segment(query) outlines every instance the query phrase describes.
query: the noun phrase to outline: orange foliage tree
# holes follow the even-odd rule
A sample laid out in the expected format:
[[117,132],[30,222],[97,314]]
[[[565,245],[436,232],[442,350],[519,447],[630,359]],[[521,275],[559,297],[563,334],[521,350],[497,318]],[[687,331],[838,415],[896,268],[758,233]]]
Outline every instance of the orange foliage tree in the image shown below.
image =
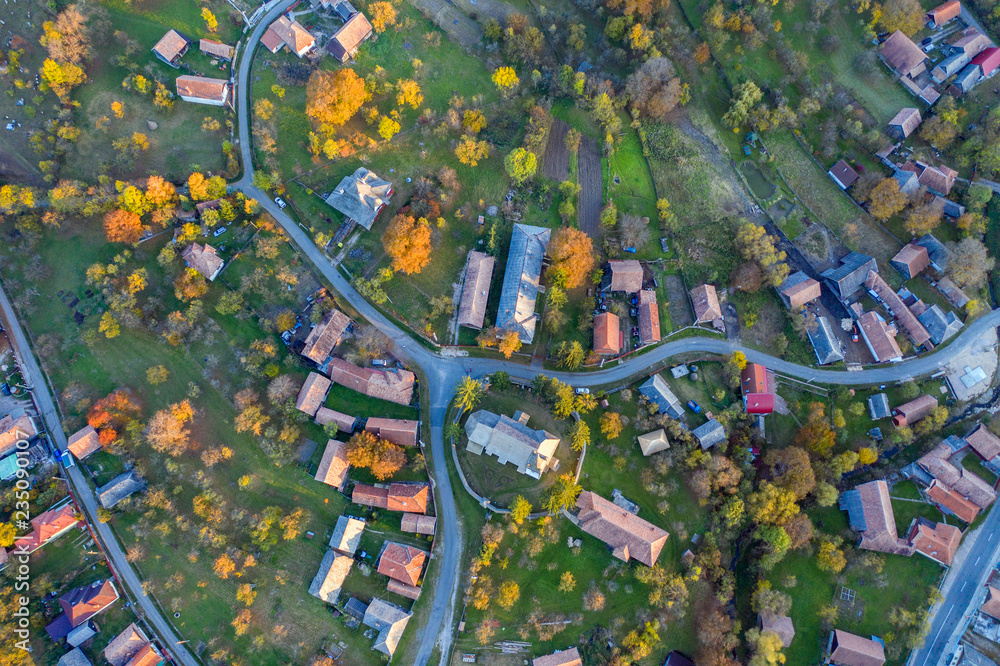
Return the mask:
[[196,270],[192,268],[186,268],[178,277],[174,283],[175,291],[175,295],[179,300],[186,301],[192,300],[200,297],[206,293],[208,289],[207,283],[204,277]]
[[104,445],[109,444],[117,439],[118,431],[129,422],[135,420],[139,414],[141,409],[139,403],[127,389],[118,389],[95,403],[87,413],[87,423],[99,431],[99,440]]
[[176,199],[176,189],[174,185],[161,177],[153,175],[148,178],[145,192],[147,200],[158,208],[174,203]]
[[351,69],[345,68],[334,71],[316,70],[309,78],[307,88],[306,114],[317,123],[330,125],[337,127],[347,122],[360,108],[369,97],[365,87],[365,81]]
[[143,230],[141,219],[137,214],[116,208],[105,215],[103,224],[105,233],[109,242],[136,244],[141,238]]
[[418,273],[429,263],[431,246],[430,240],[431,234],[430,227],[426,219],[422,218],[415,220],[411,215],[397,214],[390,222],[382,237],[384,248],[392,260],[392,270],[410,274]]
[[370,469],[375,478],[381,481],[389,478],[406,463],[406,456],[403,450],[398,446],[376,437],[372,434],[365,431],[361,431],[350,438],[347,443],[347,459],[350,465],[357,467],[364,467]]
[[594,267],[594,250],[591,238],[584,232],[576,228],[564,227],[556,231],[549,246],[548,251],[553,263],[550,272],[555,271],[555,275],[560,279],[565,278],[565,287],[572,288],[582,286]]

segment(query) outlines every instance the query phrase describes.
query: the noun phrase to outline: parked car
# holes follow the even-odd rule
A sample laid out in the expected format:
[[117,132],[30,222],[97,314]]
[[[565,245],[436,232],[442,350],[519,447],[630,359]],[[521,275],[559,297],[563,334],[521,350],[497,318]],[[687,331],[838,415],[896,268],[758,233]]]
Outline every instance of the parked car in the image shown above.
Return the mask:
[[688,408],[692,410],[693,412],[697,414],[701,412],[700,406],[693,400],[689,400],[687,403]]
[[284,209],[287,205],[280,197],[276,197],[275,196],[274,201],[280,208]]
[[921,42],[921,45],[924,46],[932,43],[932,41],[933,41],[931,37],[926,37],[928,38],[924,38]]
[[857,325],[855,324],[852,329],[851,336],[852,342],[858,342],[859,340],[859,331]]
[[213,234],[214,237],[217,237],[221,235],[227,231],[229,229],[226,227],[222,226],[215,230]]
[[637,317],[637,308],[634,307],[630,309],[630,316],[634,318]]
[[70,468],[75,466],[75,462],[71,453],[67,450],[61,452],[61,461],[65,468]]
[[374,366],[381,367],[385,367],[389,364],[386,360],[382,359],[373,359],[372,361],[372,365]]
[[580,387],[575,389],[576,394],[582,395],[586,395],[590,393],[590,392],[589,388]]

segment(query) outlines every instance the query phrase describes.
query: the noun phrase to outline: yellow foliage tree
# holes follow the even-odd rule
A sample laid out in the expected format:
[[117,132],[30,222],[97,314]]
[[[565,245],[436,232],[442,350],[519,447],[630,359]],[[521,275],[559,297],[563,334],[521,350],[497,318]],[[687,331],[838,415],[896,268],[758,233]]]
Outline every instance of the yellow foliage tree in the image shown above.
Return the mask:
[[218,29],[218,21],[214,14],[206,7],[201,9],[201,16],[205,22],[208,30],[212,33],[216,33]]
[[363,80],[351,69],[345,68],[334,71],[317,70],[310,76],[307,86],[306,114],[317,123],[338,127],[347,122],[370,97]]
[[398,214],[390,222],[382,237],[382,241],[385,249],[392,261],[393,270],[409,274],[419,273],[429,261],[431,248],[430,238],[431,234],[430,226],[423,217],[418,220],[408,215]]
[[54,92],[63,103],[67,102],[72,89],[86,80],[86,76],[82,68],[72,63],[65,63],[61,64],[51,59],[46,59],[43,63],[40,74],[42,83]]
[[488,158],[489,154],[489,144],[485,141],[478,141],[469,136],[465,136],[460,142],[455,150],[455,154],[461,163],[470,166],[476,166],[482,160]]
[[407,105],[414,109],[419,108],[424,98],[418,83],[411,79],[401,79],[397,81],[397,105],[401,107]]
[[376,32],[381,33],[396,23],[397,12],[394,6],[389,2],[380,0],[371,4],[369,8],[372,26]]
[[496,69],[492,76],[492,81],[503,94],[508,94],[519,85],[519,79],[514,69],[508,66],[504,66]]
[[401,128],[399,123],[393,119],[387,116],[382,116],[380,120],[378,130],[380,135],[387,141],[391,140],[400,130]]

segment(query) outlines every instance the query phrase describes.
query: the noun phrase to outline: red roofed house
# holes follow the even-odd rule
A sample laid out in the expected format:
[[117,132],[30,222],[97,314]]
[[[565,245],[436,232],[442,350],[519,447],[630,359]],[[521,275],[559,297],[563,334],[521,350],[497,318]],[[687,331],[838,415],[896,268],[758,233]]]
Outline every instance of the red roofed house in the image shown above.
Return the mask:
[[959,0],[950,0],[942,4],[927,12],[926,17],[926,21],[933,24],[933,27],[939,28],[949,21],[961,15],[961,4]]
[[414,447],[418,445],[418,434],[419,422],[414,420],[393,419],[370,417],[365,426],[365,430],[379,438],[401,446]]
[[810,302],[821,297],[822,292],[820,283],[802,271],[797,271],[789,276],[778,288],[779,295],[787,307],[796,310],[800,309]]
[[893,267],[897,269],[905,279],[911,279],[917,276],[930,265],[930,260],[927,248],[911,241],[901,249],[893,258],[890,263]]
[[944,566],[950,566],[961,541],[962,531],[956,527],[942,523],[934,523],[924,518],[917,518],[911,527],[908,537],[915,551],[935,561]]
[[401,531],[427,535],[434,535],[436,527],[436,517],[411,513],[404,513],[401,518]]
[[351,498],[353,503],[394,511],[423,514],[427,513],[427,506],[429,495],[429,486],[425,483],[391,483],[388,488],[361,484],[355,484]]
[[879,48],[879,54],[883,61],[899,76],[910,80],[927,70],[925,62],[929,57],[915,43],[900,30],[896,30],[893,34],[886,39]]
[[150,642],[143,629],[134,623],[132,623],[109,643],[104,650],[104,657],[111,666],[125,666],[133,661]]
[[327,444],[321,461],[314,476],[316,480],[327,484],[341,491],[346,483],[349,466],[346,453],[346,443],[331,438]]
[[723,317],[716,290],[714,285],[703,284],[692,289],[690,293],[695,316],[695,324],[709,323],[719,330],[724,330]]
[[985,602],[979,609],[979,611],[1000,621],[1000,590],[998,590],[991,585],[988,585],[988,594]]
[[876,362],[900,362],[902,358],[902,352],[895,339],[896,328],[887,324],[875,311],[869,311],[860,315],[857,320],[861,335]]
[[338,432],[353,433],[357,419],[357,417],[352,416],[324,407],[319,407],[316,412],[315,417],[315,423],[321,426],[325,426],[334,422],[338,427]]
[[324,376],[318,373],[310,372],[298,394],[295,405],[296,409],[315,417],[318,410],[325,400],[328,391],[331,385],[331,381]]
[[992,76],[1000,65],[1000,48],[996,47],[989,47],[977,55],[972,59],[970,64],[981,67],[981,77],[987,78]]
[[859,175],[845,160],[841,159],[828,171],[828,175],[835,181],[841,189],[846,190],[858,180]]
[[764,366],[754,363],[748,363],[741,374],[741,393],[743,397],[746,412],[750,414],[769,414],[773,412],[774,406],[774,383],[773,376]]
[[294,54],[300,58],[310,51],[315,46],[315,39],[301,24],[283,15],[277,18],[268,28],[260,41],[275,54],[283,45],[287,45]]
[[875,294],[876,298],[894,315],[898,324],[910,338],[915,346],[925,345],[928,349],[933,347],[930,334],[916,316],[896,293],[876,271],[870,271],[864,283],[868,290]]
[[374,398],[378,398],[405,405],[409,404],[413,393],[415,378],[414,374],[406,370],[380,371],[367,368],[362,368],[340,358],[333,358],[330,362],[328,372],[332,381]]
[[919,110],[915,108],[909,107],[901,109],[889,122],[887,133],[890,137],[898,141],[901,141],[909,136],[920,124],[922,120]]
[[68,449],[77,460],[82,460],[102,448],[97,431],[92,426],[88,425],[70,436],[68,440]]
[[861,534],[859,548],[873,551],[906,556],[912,555],[913,549],[910,543],[898,535],[888,487],[885,481],[880,479],[862,484],[841,494],[839,502],[840,508],[847,510],[851,529]]
[[201,104],[224,107],[230,99],[230,87],[229,80],[189,75],[185,75],[177,78],[175,82],[177,94],[184,101]]
[[152,52],[163,62],[176,69],[180,59],[189,48],[190,42],[188,39],[175,30],[171,29],[162,37],[152,49]]
[[584,666],[578,650],[575,646],[571,648],[553,653],[553,654],[538,657],[532,660],[532,666]]
[[58,602],[64,612],[46,627],[46,631],[55,640],[65,637],[70,631],[106,609],[116,601],[119,597],[117,590],[111,580],[99,581],[74,589],[62,596]]
[[651,344],[659,342],[661,338],[658,306],[656,299],[656,292],[652,290],[640,290],[638,298],[638,307],[639,337],[641,345]]
[[305,340],[301,355],[321,366],[333,350],[340,342],[343,336],[350,326],[351,322],[350,318],[340,310],[332,309],[324,317],[322,321],[314,326]]
[[964,438],[979,457],[985,461],[989,462],[1000,456],[1000,439],[986,428],[981,422],[968,434]]
[[423,566],[427,559],[427,553],[414,547],[393,542],[386,541],[378,560],[377,571],[394,579],[409,585],[416,586],[420,578]]
[[579,528],[607,544],[616,558],[626,562],[635,559],[649,566],[654,566],[669,536],[668,532],[638,517],[634,514],[590,491],[583,491],[577,500]]
[[925,394],[898,407],[893,410],[893,426],[900,427],[907,425],[911,425],[927,416],[932,410],[938,406],[937,400],[932,396]]
[[593,344],[594,353],[604,356],[613,356],[618,354],[620,350],[620,325],[618,316],[609,312],[603,312],[594,317]]
[[327,51],[341,62],[345,62],[356,54],[361,45],[372,35],[373,31],[372,25],[362,13],[358,12],[349,18],[344,24],[331,38],[327,45]]
[[197,243],[192,243],[181,254],[186,266],[195,270],[209,281],[213,281],[221,271],[224,265],[224,260],[218,256],[216,249],[208,244],[200,245]]
[[972,524],[979,512],[979,507],[952,488],[935,478],[925,490],[926,495],[943,513],[954,516],[968,524]]
[[64,534],[77,525],[80,521],[73,503],[69,503],[58,509],[51,509],[37,516],[31,520],[33,531],[27,535],[19,538],[15,541],[14,550],[17,554],[33,552],[42,546]]
[[829,661],[837,666],[883,666],[886,660],[883,646],[880,642],[858,636],[852,633],[841,630],[835,630],[831,632],[828,643]]

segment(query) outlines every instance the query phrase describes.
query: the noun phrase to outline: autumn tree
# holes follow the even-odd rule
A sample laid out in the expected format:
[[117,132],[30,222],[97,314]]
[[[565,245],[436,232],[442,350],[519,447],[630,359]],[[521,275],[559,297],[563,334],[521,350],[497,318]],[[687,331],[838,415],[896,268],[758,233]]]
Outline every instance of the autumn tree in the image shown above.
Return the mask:
[[492,78],[493,82],[501,92],[505,96],[509,95],[519,84],[519,79],[514,69],[507,66],[497,68],[493,73]]
[[661,120],[681,102],[684,88],[675,70],[673,63],[666,57],[654,57],[646,61],[630,75],[626,83],[626,92],[632,107],[636,112],[654,119]]
[[369,98],[364,80],[348,67],[331,71],[319,69],[313,72],[307,83],[306,115],[317,123],[338,127],[346,123]]
[[43,26],[43,35],[40,39],[40,44],[46,48],[51,58],[57,62],[81,65],[90,57],[90,42],[86,19],[78,9],[76,5],[69,5],[57,16],[55,21],[44,21]]
[[519,146],[509,153],[505,159],[505,167],[508,174],[515,182],[519,184],[534,176],[537,169],[537,158],[535,154]]
[[383,246],[391,259],[393,270],[408,274],[417,274],[426,266],[430,259],[431,245],[431,229],[425,218],[415,219],[411,216],[400,213],[392,219],[382,237]]
[[419,108],[425,98],[420,89],[419,85],[415,80],[409,79],[399,79],[396,84],[397,94],[397,105],[401,107],[407,105],[414,109]]
[[74,87],[78,86],[87,79],[83,69],[77,65],[69,62],[59,63],[48,57],[43,63],[40,73],[41,82],[46,88],[51,90],[64,103],[68,102],[70,93]]
[[846,565],[846,559],[843,552],[836,543],[827,538],[821,542],[816,555],[817,566],[820,570],[835,574],[840,573]]
[[568,437],[572,450],[579,453],[590,441],[591,435],[589,426],[586,421],[582,420],[575,422],[568,433]]
[[905,229],[914,236],[922,236],[932,232],[940,223],[943,213],[942,207],[933,203],[913,207],[908,214],[904,225]]
[[499,605],[507,611],[520,599],[520,589],[518,584],[514,581],[508,580],[501,584],[497,600]]
[[781,449],[771,449],[764,455],[764,462],[770,468],[772,481],[779,486],[792,492],[797,500],[801,500],[813,490],[816,482],[814,473],[808,453],[803,449],[797,446],[792,446]]
[[[571,227],[562,227],[554,233],[547,252],[553,261],[549,269],[550,282],[562,283],[564,287],[572,289],[583,285],[594,268],[595,256],[592,240],[588,235],[579,229]],[[558,274],[557,280],[552,280],[554,273]]]
[[156,451],[174,456],[182,455],[188,449],[190,432],[185,426],[193,420],[194,410],[189,400],[184,400],[156,413],[150,421],[145,430],[144,434],[147,441]]
[[162,365],[150,367],[147,371],[147,379],[148,383],[155,386],[164,383],[169,376],[169,369]]
[[183,301],[188,301],[199,298],[208,292],[208,284],[204,277],[196,269],[188,267],[184,269],[174,281],[174,292],[177,299]]
[[891,33],[899,30],[908,36],[912,36],[923,27],[925,20],[925,11],[918,0],[887,0],[882,6],[880,21],[885,31]]
[[147,178],[145,195],[147,200],[156,208],[160,208],[168,206],[172,204],[176,201],[177,195],[175,186],[161,177],[153,175]]
[[455,402],[462,412],[468,411],[473,409],[481,400],[485,393],[481,382],[474,379],[471,376],[467,375],[460,380],[456,386]]
[[600,416],[600,432],[608,439],[617,439],[623,430],[624,426],[621,415],[615,412],[606,412]]
[[765,228],[752,222],[747,221],[739,227],[736,236],[736,246],[745,259],[756,262],[765,273],[770,286],[778,286],[787,278],[790,270],[786,262],[786,253],[777,247],[778,238],[767,233]]
[[551,514],[559,513],[563,509],[575,506],[577,499],[582,491],[582,486],[577,484],[572,474],[566,473],[559,476],[556,484],[550,488],[545,501],[544,508]]
[[369,9],[372,26],[376,32],[381,33],[390,27],[396,24],[397,14],[396,8],[389,2],[382,0],[370,4]]
[[737,128],[747,122],[751,111],[763,97],[763,93],[753,81],[747,81],[735,88],[731,100],[729,110],[724,114],[723,119],[730,127]]
[[142,238],[143,228],[140,215],[117,208],[105,214],[103,221],[104,231],[109,242],[136,244]]
[[995,265],[995,259],[989,256],[985,246],[978,238],[968,237],[963,239],[954,247],[947,271],[949,277],[960,287],[980,288],[985,282],[987,275]]
[[203,7],[201,11],[201,18],[205,21],[207,29],[211,33],[216,33],[218,29],[218,21],[215,15],[207,7]]
[[455,154],[461,163],[470,166],[474,167],[478,165],[479,161],[487,159],[489,155],[489,144],[485,141],[478,141],[471,136],[465,135],[455,148]]
[[236,564],[228,554],[223,553],[215,561],[213,567],[214,571],[219,578],[223,580],[228,579],[231,574],[235,573],[236,569]]
[[835,433],[826,419],[825,404],[818,402],[814,402],[809,405],[810,411],[805,425],[800,428],[796,435],[795,441],[797,445],[806,447],[821,457],[825,457],[829,455],[835,441]]
[[795,501],[795,495],[793,491],[782,488],[769,481],[763,481],[757,491],[748,496],[747,509],[752,519],[759,523],[777,525],[781,525],[799,512],[799,507]]
[[375,478],[381,481],[389,478],[406,464],[406,456],[402,448],[387,441],[378,438],[366,431],[361,431],[352,436],[347,443],[347,458],[350,465],[370,469]]
[[560,593],[568,593],[574,590],[576,586],[576,580],[571,571],[565,571],[560,578],[560,583],[558,589]]
[[904,209],[908,201],[906,194],[900,190],[898,180],[893,177],[887,177],[872,189],[868,199],[869,211],[873,217],[883,222]]
[[510,509],[510,517],[511,521],[520,526],[530,515],[532,508],[531,503],[522,496],[518,495],[511,504]]
[[752,628],[746,632],[746,641],[751,650],[748,666],[776,666],[785,663],[785,656],[781,652],[784,645],[783,640],[779,634],[771,630],[763,631],[756,628]]

